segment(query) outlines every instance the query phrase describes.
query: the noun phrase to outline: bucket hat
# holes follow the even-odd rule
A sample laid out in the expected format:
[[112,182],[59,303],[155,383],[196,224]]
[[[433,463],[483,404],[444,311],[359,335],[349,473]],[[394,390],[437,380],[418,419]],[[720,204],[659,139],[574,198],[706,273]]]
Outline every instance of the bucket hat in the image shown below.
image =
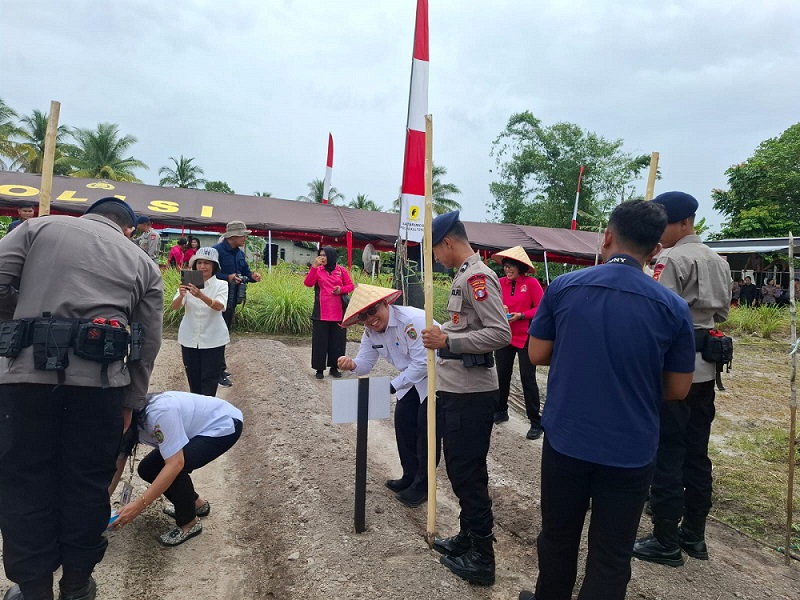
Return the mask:
[[219,268],[219,258],[218,251],[212,247],[201,247],[196,252],[189,260],[189,267],[193,268],[196,261],[200,259],[210,261],[216,263]]
[[251,233],[251,230],[248,230],[245,223],[241,221],[232,221],[226,224],[226,230],[222,237],[226,239],[232,237],[245,236]]

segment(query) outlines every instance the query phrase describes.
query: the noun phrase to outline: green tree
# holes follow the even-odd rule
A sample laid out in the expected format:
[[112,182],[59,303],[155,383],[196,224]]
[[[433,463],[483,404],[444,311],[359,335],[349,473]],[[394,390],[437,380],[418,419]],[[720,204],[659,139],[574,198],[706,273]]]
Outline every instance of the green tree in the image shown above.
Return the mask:
[[783,131],[780,136],[763,141],[745,162],[731,166],[726,172],[729,190],[714,189],[711,193],[715,209],[728,217],[720,232],[713,237],[720,238],[782,237],[787,235],[790,230],[797,231],[800,220],[800,122]]
[[137,138],[131,135],[120,135],[119,125],[111,123],[100,123],[95,130],[78,128],[71,131],[76,144],[68,154],[66,161],[74,171],[69,174],[75,177],[83,177],[107,179],[117,181],[140,182],[133,172],[134,169],[149,169],[146,164],[132,156],[124,157],[130,148],[137,142]]
[[375,211],[380,211],[383,209],[373,201],[368,198],[367,194],[357,194],[355,199],[351,201],[348,205],[348,207],[362,210]]
[[[297,197],[297,200],[307,202],[322,203],[324,191],[324,180],[320,179],[315,179],[308,183],[309,193],[306,197],[302,195]],[[329,204],[333,204],[339,201],[345,201],[345,196],[339,192],[335,187],[331,187],[329,191],[329,196],[328,200]]]
[[200,177],[204,172],[200,166],[193,164],[194,158],[186,158],[182,155],[177,160],[173,157],[168,157],[175,165],[174,169],[169,166],[164,166],[159,169],[158,173],[161,178],[159,182],[160,186],[183,188],[197,188],[201,185],[205,184],[206,180]]
[[493,144],[492,156],[496,156],[499,180],[489,185],[494,199],[491,207],[500,222],[556,227],[566,227],[570,225],[581,164],[585,167],[578,208],[589,214],[604,214],[621,199],[632,196],[631,184],[649,164],[650,157],[646,155],[635,156],[622,150],[623,140],[610,141],[594,133],[585,131],[575,124],[560,123],[547,127],[528,111],[512,115],[506,127]]
[[207,191],[228,194],[235,194],[235,192],[226,182],[222,181],[209,181],[205,183],[205,190]]
[[[448,173],[446,167],[434,164],[432,170],[432,211],[434,215],[440,215],[455,210],[461,210],[462,206],[451,196],[462,194],[460,190],[455,184],[442,182],[442,178]],[[401,198],[399,194],[393,203],[392,208],[393,212],[399,212]]]
[[[38,110],[33,110],[31,115],[25,116],[20,119],[20,126],[15,128],[14,134],[18,141],[13,143],[10,168],[24,172],[40,174],[42,172],[47,128],[49,115]],[[67,126],[62,125],[57,128],[56,139],[56,146],[54,156],[54,175],[67,175],[70,170],[65,154],[73,148],[64,142],[71,133]]]
[[18,117],[17,113],[0,98],[0,168],[7,169],[11,162],[6,163],[3,159],[15,160],[17,156],[16,145],[11,139],[19,134],[20,130],[15,121]]
[[252,196],[261,197],[272,197],[272,193],[270,192],[263,192],[255,191]]

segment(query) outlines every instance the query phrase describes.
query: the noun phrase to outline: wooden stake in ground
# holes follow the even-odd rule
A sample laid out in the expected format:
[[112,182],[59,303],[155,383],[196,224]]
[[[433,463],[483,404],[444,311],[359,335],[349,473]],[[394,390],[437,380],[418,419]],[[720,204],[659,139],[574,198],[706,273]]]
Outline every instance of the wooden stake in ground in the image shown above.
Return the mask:
[[659,152],[651,152],[651,158],[649,172],[645,196],[645,200],[652,200],[654,197],[654,189],[658,167],[659,156]]
[[[426,320],[426,328],[430,330],[433,326],[433,281],[432,270],[433,266],[432,235],[432,115],[425,115],[426,127],[425,195],[423,250],[423,278]],[[435,351],[428,348],[427,353],[428,394],[427,403],[428,501],[426,540],[431,548],[435,540],[436,524],[436,396]]]
[[790,420],[788,466],[787,517],[785,547],[784,551],[786,566],[791,563],[791,546],[793,515],[793,498],[796,445],[796,414],[797,406],[796,387],[797,343],[796,314],[796,302],[794,280],[795,276],[794,261],[794,245],[793,236],[790,231],[788,252],[789,260],[789,285],[791,325],[791,340],[793,345],[790,384]]
[[56,141],[56,137],[60,112],[60,103],[56,101],[51,101],[51,104],[45,138],[45,145],[43,161],[39,209],[38,216],[50,215],[50,208],[54,162],[54,157]]

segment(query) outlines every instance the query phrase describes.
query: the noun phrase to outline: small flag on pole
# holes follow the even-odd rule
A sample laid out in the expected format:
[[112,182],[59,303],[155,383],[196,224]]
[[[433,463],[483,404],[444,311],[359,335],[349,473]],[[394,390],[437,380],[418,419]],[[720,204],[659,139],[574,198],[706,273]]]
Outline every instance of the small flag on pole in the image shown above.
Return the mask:
[[333,142],[332,135],[330,132],[329,135],[326,168],[322,204],[329,204],[329,194],[331,186],[331,182],[333,163]]
[[428,112],[429,47],[428,0],[418,0],[417,5],[414,47],[412,65],[407,122],[407,131],[400,205],[400,237],[414,242],[422,242],[424,230],[425,174],[425,116]]

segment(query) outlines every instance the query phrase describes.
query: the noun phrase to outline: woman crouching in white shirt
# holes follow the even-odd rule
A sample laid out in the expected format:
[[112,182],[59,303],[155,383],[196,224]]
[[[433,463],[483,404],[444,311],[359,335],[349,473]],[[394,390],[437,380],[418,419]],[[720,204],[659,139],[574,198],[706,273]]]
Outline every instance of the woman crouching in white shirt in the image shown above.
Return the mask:
[[182,355],[190,390],[194,393],[215,397],[223,366],[225,345],[230,341],[228,330],[222,315],[228,299],[228,283],[215,277],[219,268],[219,258],[217,250],[211,247],[201,247],[191,258],[189,262],[190,268],[202,272],[204,285],[201,289],[192,284],[180,285],[170,306],[175,310],[185,307],[185,314],[179,326],[178,339],[182,349]]
[[[136,411],[122,448],[122,455],[129,456],[138,441],[156,448],[138,464],[139,477],[151,484],[140,497],[121,508],[114,525],[116,530],[131,522],[162,494],[174,504],[166,509],[162,512],[175,518],[176,527],[156,538],[164,546],[176,546],[202,532],[202,525],[198,517],[210,515],[210,503],[196,493],[190,474],[221,456],[237,442],[242,432],[243,415],[239,409],[222,399],[184,392],[168,391],[148,395],[148,402],[144,409]],[[118,464],[124,468],[124,458]]]

